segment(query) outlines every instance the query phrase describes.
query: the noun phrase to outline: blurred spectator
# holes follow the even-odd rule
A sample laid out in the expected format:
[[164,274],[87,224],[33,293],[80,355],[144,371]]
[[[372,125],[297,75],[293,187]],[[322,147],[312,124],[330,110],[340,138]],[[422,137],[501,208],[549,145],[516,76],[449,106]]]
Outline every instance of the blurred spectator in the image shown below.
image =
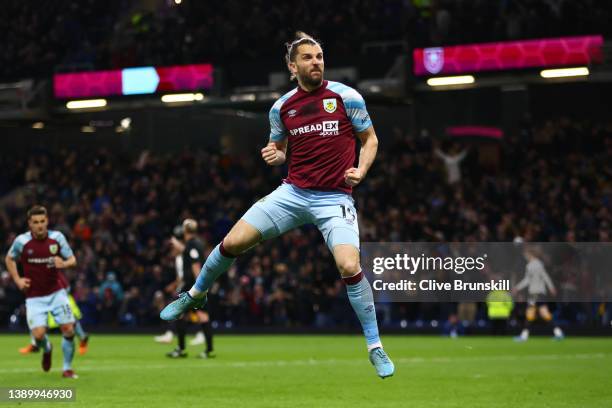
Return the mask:
[[[102,282],[99,289],[100,297],[104,298],[112,296],[112,299],[120,303],[123,299],[123,290],[121,284],[117,280],[116,273],[111,271],[106,274],[106,280]],[[110,293],[107,292],[110,291]]]
[[467,149],[457,153],[455,147],[450,154],[446,154],[441,150],[436,148],[435,152],[436,156],[443,160],[446,168],[447,180],[450,185],[457,183],[461,180],[461,172],[460,165],[463,160],[467,154]]

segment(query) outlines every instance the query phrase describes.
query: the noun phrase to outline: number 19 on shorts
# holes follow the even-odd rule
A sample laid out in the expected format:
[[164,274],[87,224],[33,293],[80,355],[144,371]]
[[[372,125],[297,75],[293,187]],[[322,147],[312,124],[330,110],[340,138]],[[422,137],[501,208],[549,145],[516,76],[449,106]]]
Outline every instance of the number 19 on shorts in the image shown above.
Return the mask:
[[340,205],[342,216],[347,222],[352,224],[356,219],[356,213],[353,207],[344,205]]

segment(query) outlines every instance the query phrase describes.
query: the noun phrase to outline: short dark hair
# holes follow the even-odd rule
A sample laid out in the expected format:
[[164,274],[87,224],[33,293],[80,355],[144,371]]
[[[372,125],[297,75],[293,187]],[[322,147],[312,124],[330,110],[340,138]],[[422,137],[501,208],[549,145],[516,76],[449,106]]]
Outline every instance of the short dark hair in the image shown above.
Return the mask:
[[47,216],[47,210],[44,206],[40,205],[35,205],[29,209],[27,213],[27,217],[28,221],[30,220],[32,216],[39,215],[43,215]]

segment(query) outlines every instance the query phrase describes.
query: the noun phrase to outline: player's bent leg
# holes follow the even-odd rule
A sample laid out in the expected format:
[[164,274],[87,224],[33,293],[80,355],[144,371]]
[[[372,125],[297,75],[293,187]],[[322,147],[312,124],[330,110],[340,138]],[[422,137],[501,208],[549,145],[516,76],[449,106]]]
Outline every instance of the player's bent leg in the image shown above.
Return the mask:
[[319,196],[310,206],[313,219],[324,238],[328,247],[334,255],[335,262],[346,285],[349,300],[361,324],[365,337],[371,363],[375,366],[378,375],[382,378],[392,376],[394,372],[394,365],[383,350],[379,336],[376,318],[376,313],[371,286],[361,270],[359,258],[359,231],[357,219],[357,213],[352,198],[345,194],[326,194]]
[[530,328],[531,324],[535,321],[536,317],[536,308],[535,303],[530,301],[527,306],[525,314],[525,320],[523,329],[519,336],[514,337],[514,340],[518,342],[523,342],[528,340],[530,332]]
[[371,286],[361,270],[359,258],[359,252],[357,248],[350,244],[339,244],[333,246],[333,253],[336,263],[347,289],[349,300],[361,324],[366,341],[370,361],[374,366],[378,375],[382,378],[391,377],[394,373],[394,365],[385,352],[382,347],[377,324],[376,313]]
[[31,328],[31,333],[35,340],[36,344],[43,352],[41,364],[43,371],[47,372],[51,369],[52,355],[52,346],[46,334],[47,330],[46,326],[39,326]]
[[184,314],[182,318],[176,321],[175,325],[177,336],[178,343],[176,348],[172,351],[166,354],[167,357],[172,358],[182,358],[187,357],[187,353],[185,351],[185,340],[187,328],[189,321],[189,314]]
[[253,226],[241,219],[235,224],[227,235],[217,247],[211,252],[202,268],[194,285],[189,291],[189,295],[196,299],[205,297],[207,292],[215,281],[222,273],[226,272],[238,256],[261,241],[262,237],[260,232]]
[[26,299],[26,314],[28,325],[35,340],[38,347],[43,351],[41,364],[43,371],[47,372],[51,369],[52,355],[52,346],[47,335],[47,315],[50,309],[52,296],[47,296],[31,298]]
[[72,369],[72,361],[74,357],[75,347],[74,341],[75,333],[74,327],[75,319],[70,304],[67,292],[63,289],[52,294],[50,311],[53,317],[58,324],[63,337],[62,340],[63,364],[63,377],[68,378],[78,378]]
[[359,252],[353,245],[347,244],[338,244],[333,247],[332,251],[336,265],[342,278],[349,278],[354,276],[361,272]]
[[206,303],[206,295],[213,282],[223,273],[227,271],[237,256],[241,254],[261,241],[274,237],[307,221],[302,216],[304,212],[305,202],[301,196],[295,192],[293,187],[286,185],[282,185],[273,192],[252,206],[234,226],[224,239],[211,253],[204,264],[195,284],[189,291],[179,295],[179,298],[164,308],[159,316],[164,320],[175,320],[183,313],[188,310],[201,307]]
[[31,333],[37,345],[40,347],[42,344],[42,346],[46,345],[44,344],[39,343],[44,340],[44,341],[48,341],[46,334],[47,330],[48,329],[44,326],[39,326],[31,329]]
[[234,226],[223,241],[213,249],[206,260],[199,274],[193,287],[187,292],[181,293],[178,299],[168,305],[161,311],[160,316],[162,320],[175,320],[188,310],[199,308],[204,306],[206,302],[206,294],[213,283],[222,273],[226,272],[235,260],[236,256],[258,243],[261,239],[261,235],[258,230],[241,219]]
[[223,244],[223,248],[226,252],[235,257],[238,256],[259,243],[263,238],[262,233],[253,225],[241,218],[232,228],[222,242]]
[[191,345],[200,345],[205,343],[205,339],[204,334],[203,327],[209,320],[208,313],[202,310],[196,310],[196,315],[198,319],[198,323],[200,326],[196,332],[195,337],[188,343]]
[[548,307],[548,305],[544,304],[539,306],[538,311],[539,316],[543,320],[549,325],[553,327],[553,335],[555,340],[563,340],[565,337],[563,332],[559,326],[555,324],[553,316]]
[[538,308],[538,313],[541,319],[545,321],[545,322],[549,322],[552,321],[553,317],[547,305],[540,305]]

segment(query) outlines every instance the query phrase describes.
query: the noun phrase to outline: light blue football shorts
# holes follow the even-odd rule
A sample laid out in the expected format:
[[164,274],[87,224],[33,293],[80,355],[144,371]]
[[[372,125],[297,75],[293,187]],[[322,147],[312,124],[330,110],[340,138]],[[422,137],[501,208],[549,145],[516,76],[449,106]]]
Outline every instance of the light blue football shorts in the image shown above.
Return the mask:
[[43,326],[47,328],[48,322],[48,313],[51,313],[56,322],[60,325],[70,323],[74,323],[75,319],[70,306],[69,298],[65,289],[61,289],[45,296],[26,298],[26,313],[28,325],[30,329]]
[[341,244],[350,244],[359,250],[359,232],[357,216],[353,198],[346,193],[334,191],[318,191],[299,188],[289,183],[284,183],[274,191],[254,204],[244,215],[242,219],[257,229],[265,240],[276,237],[288,231],[305,224],[313,224],[317,226],[330,250],[335,246]]

